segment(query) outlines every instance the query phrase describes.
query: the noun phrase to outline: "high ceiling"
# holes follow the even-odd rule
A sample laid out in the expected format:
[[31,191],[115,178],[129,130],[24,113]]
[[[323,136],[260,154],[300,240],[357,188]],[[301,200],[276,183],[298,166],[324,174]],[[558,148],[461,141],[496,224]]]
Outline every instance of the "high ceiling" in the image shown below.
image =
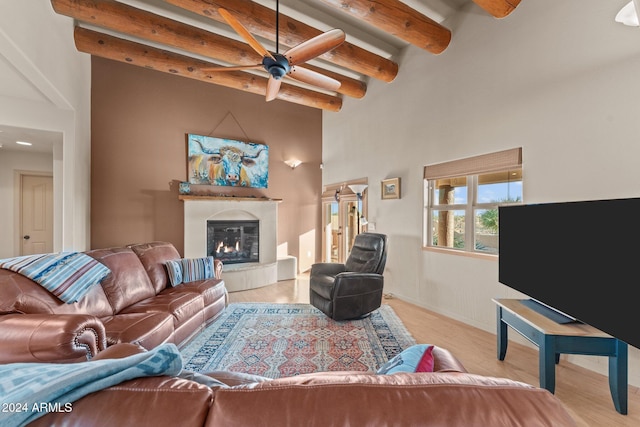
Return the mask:
[[[411,43],[430,55],[442,53],[447,47],[453,35],[442,23],[456,13],[463,13],[472,0],[351,0],[347,3],[340,0],[281,0],[276,14],[276,0],[50,0],[56,12],[76,19],[75,41],[77,50],[93,55],[255,93],[264,95],[268,76],[264,70],[212,72],[211,68],[260,64],[262,58],[221,16],[217,9],[224,8],[267,50],[280,53],[335,27],[346,32],[346,41],[335,49],[305,63],[303,67],[340,81],[340,88],[335,92],[327,92],[285,77],[277,99],[333,111],[341,109],[343,95],[361,99],[366,93],[367,83],[371,78],[389,82],[395,79],[400,65],[394,62],[400,51]],[[473,0],[479,7],[472,10],[502,18],[515,9],[520,0]],[[276,46],[276,23],[279,28],[278,46]]]
[[[521,0],[351,0],[347,3],[342,0],[279,0],[279,47],[275,46],[276,0],[51,0],[53,11],[75,19],[76,29],[69,37],[74,39],[78,51],[89,54],[249,92],[264,96],[268,74],[262,70],[211,72],[205,68],[260,64],[262,58],[217,13],[219,6],[227,9],[267,50],[283,52],[316,35],[334,28],[342,29],[346,34],[346,42],[332,51],[308,62],[303,66],[341,81],[341,88],[332,93],[287,77],[283,81],[278,99],[336,112],[342,107],[342,97],[364,98],[368,83],[373,79],[389,82],[395,79],[401,64],[396,62],[402,50],[411,44],[423,49],[425,55],[436,55],[444,50],[455,36],[446,26],[446,22],[456,14],[483,13],[499,18],[506,16],[517,7]],[[50,152],[53,142],[62,139],[61,134],[0,126],[0,144],[4,149]],[[0,95],[37,101],[44,95],[15,70],[15,66],[0,55]],[[26,148],[15,145],[16,140],[35,141],[34,146]]]

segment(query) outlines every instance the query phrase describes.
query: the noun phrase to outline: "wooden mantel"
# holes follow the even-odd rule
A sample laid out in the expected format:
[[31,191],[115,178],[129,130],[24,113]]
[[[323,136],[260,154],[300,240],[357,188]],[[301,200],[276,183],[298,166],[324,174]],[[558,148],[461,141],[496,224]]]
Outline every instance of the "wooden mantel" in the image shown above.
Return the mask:
[[276,199],[264,197],[250,197],[228,196],[220,196],[198,195],[179,195],[179,200],[186,201],[208,200],[229,201],[245,201],[268,202],[268,201],[275,202],[281,202],[283,199]]

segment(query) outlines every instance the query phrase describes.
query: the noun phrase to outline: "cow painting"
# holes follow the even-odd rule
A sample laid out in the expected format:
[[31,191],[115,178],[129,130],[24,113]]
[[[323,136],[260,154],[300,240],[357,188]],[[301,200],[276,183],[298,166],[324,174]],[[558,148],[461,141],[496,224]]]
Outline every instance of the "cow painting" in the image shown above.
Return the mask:
[[233,186],[263,188],[267,188],[268,180],[268,146],[261,144],[249,143],[233,140],[188,134],[188,164],[189,182],[193,184],[204,184],[222,186]]

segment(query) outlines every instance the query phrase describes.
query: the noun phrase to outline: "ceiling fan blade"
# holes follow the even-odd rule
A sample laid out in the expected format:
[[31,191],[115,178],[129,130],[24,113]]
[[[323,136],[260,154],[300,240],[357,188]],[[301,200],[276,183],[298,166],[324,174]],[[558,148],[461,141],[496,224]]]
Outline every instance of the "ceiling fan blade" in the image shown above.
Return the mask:
[[241,70],[256,69],[263,68],[265,67],[261,64],[254,64],[256,65],[237,66],[223,67],[225,66],[213,67],[204,67],[200,69],[203,71],[211,72],[228,71],[234,71]]
[[266,91],[266,101],[270,101],[276,98],[277,95],[279,91],[281,83],[281,80],[277,79],[276,80],[273,76],[269,76],[269,78]]
[[290,71],[287,75],[290,77],[302,82],[307,83],[331,91],[336,91],[340,88],[341,84],[340,82],[332,78],[311,70],[297,66],[292,66]]
[[333,29],[312,38],[295,46],[283,54],[287,57],[291,65],[296,65],[305,62],[323,54],[339,46],[344,42],[346,37],[344,31],[337,29]]
[[219,8],[218,11],[225,20],[246,42],[257,52],[263,57],[267,56],[273,58],[272,54],[263,47],[243,25],[231,14],[227,10],[223,8]]

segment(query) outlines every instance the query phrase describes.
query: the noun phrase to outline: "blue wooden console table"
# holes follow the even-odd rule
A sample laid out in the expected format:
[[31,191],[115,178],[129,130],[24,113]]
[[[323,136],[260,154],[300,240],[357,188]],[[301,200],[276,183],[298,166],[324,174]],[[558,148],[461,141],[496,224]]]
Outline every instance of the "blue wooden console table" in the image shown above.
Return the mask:
[[526,306],[518,299],[493,299],[497,306],[497,343],[499,360],[504,360],[506,353],[508,341],[507,331],[509,326],[539,348],[539,369],[540,387],[554,393],[555,389],[555,364],[559,363],[560,353],[571,354],[609,356],[609,385],[615,409],[622,414],[627,414],[628,386],[628,347],[626,343],[586,324],[580,323],[559,324]]

